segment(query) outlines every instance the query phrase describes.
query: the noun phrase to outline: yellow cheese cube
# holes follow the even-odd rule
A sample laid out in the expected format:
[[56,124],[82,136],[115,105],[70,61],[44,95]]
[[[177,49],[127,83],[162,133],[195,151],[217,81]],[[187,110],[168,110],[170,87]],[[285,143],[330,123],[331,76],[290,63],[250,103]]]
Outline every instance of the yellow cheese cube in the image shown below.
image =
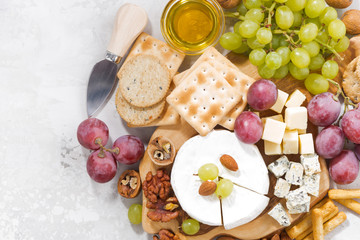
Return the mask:
[[265,123],[262,139],[268,141],[278,144],[281,144],[284,134],[286,126],[286,124],[282,122],[268,118]]
[[306,134],[306,129],[297,129],[299,135],[302,134]]
[[264,141],[264,151],[266,155],[278,155],[282,154],[282,148],[281,144],[277,144],[272,142],[266,141]]
[[290,96],[287,101],[285,105],[287,107],[300,107],[303,102],[305,101],[306,97],[303,93],[296,89]]
[[307,113],[307,109],[304,107],[290,107],[285,109],[285,119],[286,127],[291,130],[296,129],[307,129],[307,122],[308,118]]
[[297,130],[286,130],[284,134],[282,145],[284,154],[298,154],[298,151],[299,139]]
[[300,154],[314,154],[314,148],[313,135],[310,133],[306,134],[299,135],[300,149]]
[[261,118],[261,120],[263,124],[264,126],[265,124],[266,119],[271,119],[276,120],[282,122],[284,122],[283,116],[281,114],[277,114],[279,115],[276,115],[268,117]]
[[280,90],[278,90],[278,94],[277,101],[275,103],[270,109],[278,113],[281,113],[284,106],[288,98],[289,94]]

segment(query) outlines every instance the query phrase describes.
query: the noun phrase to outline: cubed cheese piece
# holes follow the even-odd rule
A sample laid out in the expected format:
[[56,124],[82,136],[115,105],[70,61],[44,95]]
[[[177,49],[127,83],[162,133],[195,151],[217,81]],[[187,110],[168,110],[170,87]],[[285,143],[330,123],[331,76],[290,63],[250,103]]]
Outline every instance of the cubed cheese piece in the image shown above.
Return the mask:
[[273,218],[282,226],[287,227],[285,226],[290,226],[291,222],[288,215],[285,210],[281,203],[278,203],[272,210],[267,213]]
[[284,134],[282,145],[283,147],[283,153],[286,154],[298,154],[298,151],[299,139],[297,130],[286,130]]
[[270,109],[278,113],[281,113],[284,106],[288,98],[289,94],[278,89],[278,94],[277,101],[275,103]]
[[317,154],[305,154],[307,155],[302,155],[300,156],[301,164],[303,165],[305,172],[306,175],[310,175],[321,172],[321,169]]
[[308,119],[307,114],[307,109],[304,107],[292,107],[290,108],[286,108],[285,113],[285,119],[286,127],[289,129],[306,129],[307,127],[307,123]]
[[304,129],[297,129],[299,135],[302,134],[306,134],[306,131],[308,130]]
[[276,120],[281,122],[285,122],[284,121],[282,114],[277,114],[279,115],[275,115],[268,117],[261,118],[261,120],[263,124],[264,125],[265,125],[266,119],[271,119]]
[[290,163],[287,157],[285,156],[283,156],[281,157],[275,161],[268,165],[268,169],[278,178],[282,176],[289,170],[290,164]]
[[276,183],[274,193],[274,195],[278,197],[279,198],[284,198],[289,192],[291,185],[285,180],[281,178],[279,178]]
[[306,134],[303,134],[299,135],[300,147],[300,154],[314,154],[314,148],[313,135],[310,133]]
[[277,144],[272,142],[266,141],[264,141],[264,150],[266,155],[278,155],[282,154],[282,148],[281,144]]
[[305,101],[306,97],[301,91],[297,90],[295,90],[290,96],[287,101],[285,105],[287,107],[300,107],[304,101]]
[[286,197],[287,201],[286,200],[286,205],[288,209],[290,214],[297,214],[307,212],[309,212],[310,208],[310,199],[312,199],[308,195],[304,187],[301,187],[295,190],[291,191],[290,191]]
[[320,176],[320,174],[314,174],[312,175],[305,175],[303,178],[303,187],[307,192],[308,193],[314,196],[318,197],[319,195]]
[[286,172],[285,178],[287,182],[294,185],[298,185],[300,186],[302,182],[303,174],[304,169],[301,163],[294,162],[290,162],[290,166],[289,171]]
[[282,122],[268,118],[265,123],[262,139],[268,141],[279,144],[281,144],[284,134],[286,126],[286,124]]

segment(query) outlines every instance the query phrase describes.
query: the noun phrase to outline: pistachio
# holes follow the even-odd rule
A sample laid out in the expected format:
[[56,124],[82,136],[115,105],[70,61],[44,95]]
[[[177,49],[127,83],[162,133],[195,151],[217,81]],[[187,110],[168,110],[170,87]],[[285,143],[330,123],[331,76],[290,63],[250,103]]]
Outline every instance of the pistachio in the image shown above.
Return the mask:
[[159,150],[155,150],[153,158],[154,157],[156,159],[160,160],[164,160],[164,153],[163,152]]
[[171,203],[167,203],[164,208],[166,210],[172,211],[180,206],[177,204]]

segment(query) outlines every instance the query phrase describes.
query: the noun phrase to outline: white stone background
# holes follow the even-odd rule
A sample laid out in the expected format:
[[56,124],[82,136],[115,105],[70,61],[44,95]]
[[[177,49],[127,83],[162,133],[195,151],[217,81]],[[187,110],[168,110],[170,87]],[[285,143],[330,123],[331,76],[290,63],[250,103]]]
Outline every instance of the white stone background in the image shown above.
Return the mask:
[[[0,0],[0,187],[0,240],[45,239],[108,239],[151,239],[150,235],[144,233],[140,225],[135,226],[130,224],[127,217],[127,209],[133,203],[141,203],[140,196],[132,200],[121,198],[117,192],[116,185],[119,174],[126,168],[137,168],[137,166],[119,166],[118,174],[110,183],[98,184],[90,180],[85,169],[88,151],[79,146],[76,137],[76,129],[79,123],[86,118],[86,91],[89,74],[93,65],[104,57],[104,53],[110,37],[114,17],[118,8],[125,2],[137,3],[148,11],[149,23],[145,31],[162,40],[159,25],[159,19],[167,0],[64,0],[60,1],[48,0]],[[97,117],[106,122],[110,129],[111,141],[127,133],[139,136],[146,142],[154,129],[128,129],[120,119],[114,107],[113,97],[103,110]],[[360,217],[340,206],[348,214],[348,220],[326,238],[335,240],[360,239]],[[354,183],[345,188],[360,188],[360,178]],[[351,8],[359,8],[359,0],[354,0]]]

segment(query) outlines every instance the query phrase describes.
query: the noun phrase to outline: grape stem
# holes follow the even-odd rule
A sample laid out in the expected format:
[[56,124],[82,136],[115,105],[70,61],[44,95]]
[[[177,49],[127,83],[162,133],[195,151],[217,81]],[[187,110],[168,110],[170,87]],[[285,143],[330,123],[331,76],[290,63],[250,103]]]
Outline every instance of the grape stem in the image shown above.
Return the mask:
[[237,12],[224,12],[224,16],[227,17],[236,18],[241,20],[245,20],[245,17],[239,14],[241,13]]
[[112,149],[109,149],[103,146],[102,143],[102,139],[100,138],[96,138],[95,143],[95,144],[99,145],[101,149],[99,154],[98,156],[102,158],[105,157],[104,151],[107,151],[111,153],[119,154],[119,149],[120,148],[116,147]]
[[344,103],[345,105],[344,114],[347,110],[349,105],[357,109],[358,105],[351,102],[350,98],[346,96],[339,84],[336,81],[329,79],[326,80],[328,81],[337,87],[337,93],[333,97],[335,101],[339,101],[339,97],[341,94],[344,99]]
[[343,60],[343,59],[340,55],[340,54],[336,52],[334,48],[327,44],[317,38],[314,39],[314,40],[325,47],[329,49],[335,56],[341,60]]
[[271,20],[273,13],[273,11],[276,5],[276,2],[274,2],[268,10],[268,13],[267,24],[264,26],[269,27],[271,26]]

